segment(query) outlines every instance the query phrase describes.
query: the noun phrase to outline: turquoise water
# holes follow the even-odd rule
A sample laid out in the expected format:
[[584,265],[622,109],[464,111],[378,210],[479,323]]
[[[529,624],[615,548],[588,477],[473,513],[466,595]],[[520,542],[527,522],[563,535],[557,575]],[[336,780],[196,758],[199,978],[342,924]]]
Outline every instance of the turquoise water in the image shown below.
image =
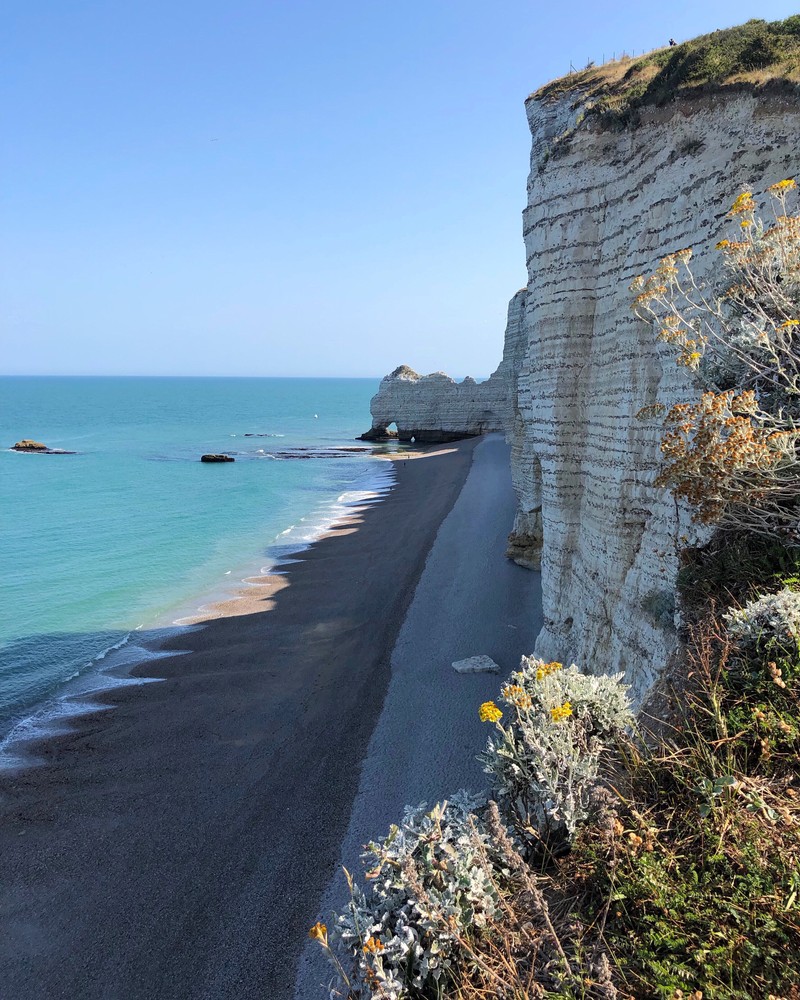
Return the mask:
[[[375,379],[57,378],[0,378],[0,716],[6,729],[131,632],[163,626],[203,601],[313,538],[341,508],[343,495],[385,484],[390,465],[364,452],[306,459],[275,456],[293,448],[330,449],[358,444],[353,439],[369,426],[369,401],[378,386]],[[23,437],[78,453],[71,455],[19,454],[6,449]],[[198,462],[202,452],[234,453],[235,464],[209,465]]]

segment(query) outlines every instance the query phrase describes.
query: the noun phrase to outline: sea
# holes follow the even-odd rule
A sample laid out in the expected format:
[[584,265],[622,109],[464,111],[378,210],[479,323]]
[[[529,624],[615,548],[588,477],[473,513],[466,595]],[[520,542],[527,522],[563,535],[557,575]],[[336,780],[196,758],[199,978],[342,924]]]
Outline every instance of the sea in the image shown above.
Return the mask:
[[[157,654],[157,639],[173,632],[206,605],[235,595],[250,577],[281,570],[355,504],[383,499],[392,488],[394,466],[354,439],[370,426],[369,402],[378,385],[378,379],[139,377],[2,377],[0,387],[0,751],[24,737],[57,729],[58,720],[91,705],[91,691],[126,681],[125,666]],[[30,454],[11,451],[12,444],[26,437],[72,454]],[[202,464],[203,453],[227,453],[234,463]]]

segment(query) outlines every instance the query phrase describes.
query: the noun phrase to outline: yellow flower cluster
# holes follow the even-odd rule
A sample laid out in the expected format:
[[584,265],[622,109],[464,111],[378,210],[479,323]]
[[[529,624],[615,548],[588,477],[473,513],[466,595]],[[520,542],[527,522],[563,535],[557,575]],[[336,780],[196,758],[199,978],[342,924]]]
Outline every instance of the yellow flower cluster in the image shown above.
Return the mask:
[[310,929],[308,933],[309,938],[319,941],[323,945],[327,945],[327,929],[326,925],[320,922],[316,922]]
[[537,669],[536,676],[536,681],[541,681],[546,677],[562,669],[562,663],[555,661],[543,665]]
[[386,949],[384,944],[378,939],[371,935],[364,943],[363,948],[364,953],[376,954]]
[[785,329],[796,326],[800,325],[800,320],[796,319],[789,319],[784,322],[777,327],[777,329]]
[[562,705],[556,706],[550,709],[551,716],[554,722],[560,722],[571,716],[573,714],[571,704],[569,701],[565,701]]
[[532,704],[532,700],[529,694],[525,691],[523,687],[517,684],[506,684],[501,690],[502,697],[509,703],[514,705],[522,709],[529,709]]
[[503,713],[493,701],[488,701],[481,704],[479,710],[479,717],[481,722],[497,722],[502,717]]
[[796,181],[793,179],[784,179],[770,186],[767,190],[771,193],[780,194],[796,188]]
[[733,204],[729,213],[731,216],[742,214],[746,212],[754,211],[756,206],[753,197],[752,192],[748,191],[743,191],[737,198]]
[[720,240],[715,246],[716,249],[725,249],[731,245],[731,241],[727,239]]

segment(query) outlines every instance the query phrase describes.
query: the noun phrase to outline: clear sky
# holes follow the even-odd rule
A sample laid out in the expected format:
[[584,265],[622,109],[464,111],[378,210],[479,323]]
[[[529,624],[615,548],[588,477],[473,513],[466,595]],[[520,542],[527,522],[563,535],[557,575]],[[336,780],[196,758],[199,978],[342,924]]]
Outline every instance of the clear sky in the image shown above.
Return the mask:
[[507,300],[525,281],[521,220],[530,147],[523,102],[528,93],[569,69],[622,51],[637,52],[756,17],[774,20],[798,12],[798,4],[776,0],[675,0],[671,4],[447,0],[6,0],[0,69],[4,107],[0,161],[0,231],[2,235],[0,370],[12,374],[381,375],[403,362],[423,372],[488,375],[500,359]]

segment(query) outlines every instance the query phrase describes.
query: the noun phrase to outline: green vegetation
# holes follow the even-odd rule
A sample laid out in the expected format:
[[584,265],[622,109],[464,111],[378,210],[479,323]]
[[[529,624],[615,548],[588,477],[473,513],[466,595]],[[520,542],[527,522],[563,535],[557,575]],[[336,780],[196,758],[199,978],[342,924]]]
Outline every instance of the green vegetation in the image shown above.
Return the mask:
[[[732,647],[711,600],[705,621],[692,630],[687,651],[689,668],[673,701],[688,706],[669,728],[667,737],[654,745],[631,743],[619,779],[620,800],[613,837],[596,827],[586,827],[562,873],[564,884],[581,885],[585,893],[574,915],[588,928],[603,925],[603,939],[616,966],[615,983],[624,996],[676,998],[701,992],[705,1000],[797,996],[798,968],[792,958],[800,945],[800,840],[797,810],[800,800],[796,762],[800,744],[800,708],[796,678],[781,688],[764,660],[750,659],[747,672],[731,671]],[[794,651],[794,678],[799,660]]]
[[603,127],[624,127],[636,124],[638,109],[647,106],[661,106],[682,94],[712,91],[735,84],[764,85],[772,81],[800,82],[800,15],[794,15],[783,21],[752,20],[743,25],[701,36],[676,46],[657,50],[641,58],[620,60],[601,67],[594,67],[553,81],[531,95],[532,100],[546,100],[580,90],[587,120],[596,120]]
[[678,586],[685,618],[714,597],[725,605],[736,606],[746,604],[762,590],[777,590],[787,585],[800,590],[800,548],[786,548],[780,541],[753,537],[745,533],[726,533],[717,535],[701,548],[689,548],[682,553],[682,566],[678,574]]

